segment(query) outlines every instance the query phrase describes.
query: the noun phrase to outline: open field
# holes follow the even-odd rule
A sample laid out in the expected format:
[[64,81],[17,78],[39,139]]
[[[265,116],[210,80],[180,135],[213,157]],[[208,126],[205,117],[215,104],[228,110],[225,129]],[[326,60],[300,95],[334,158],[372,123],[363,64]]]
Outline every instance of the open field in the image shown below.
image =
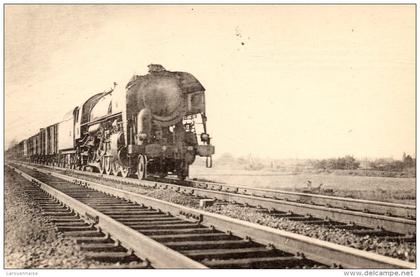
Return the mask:
[[321,193],[330,195],[384,201],[390,201],[398,203],[415,204],[415,199],[416,195],[415,190],[415,178],[366,177],[364,176],[352,176],[328,174],[314,174],[306,173],[294,174],[253,171],[222,169],[209,169],[201,167],[191,167],[190,172],[190,177],[248,187],[300,191],[306,188],[306,184],[309,179],[312,183],[312,187],[318,187],[322,182]]

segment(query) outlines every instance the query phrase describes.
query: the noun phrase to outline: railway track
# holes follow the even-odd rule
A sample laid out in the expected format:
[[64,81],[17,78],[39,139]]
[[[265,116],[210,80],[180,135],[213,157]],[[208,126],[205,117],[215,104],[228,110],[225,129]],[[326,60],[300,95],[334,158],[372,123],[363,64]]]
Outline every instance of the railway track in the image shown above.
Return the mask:
[[[152,267],[175,268],[263,268],[341,267],[350,268],[414,268],[415,264],[326,242],[287,232],[266,227],[174,204],[77,178],[42,169],[14,165],[14,170],[65,205],[75,214],[90,219],[93,227],[102,232],[143,261],[148,261]],[[96,230],[73,230],[83,236],[97,234]],[[98,244],[97,249],[106,246]]]
[[313,194],[261,189],[253,189],[223,184],[187,181],[188,186],[167,183],[158,181],[149,181],[126,178],[76,170],[72,170],[48,166],[42,166],[48,168],[63,172],[67,172],[81,176],[87,176],[96,180],[104,180],[146,187],[168,189],[203,198],[208,198],[262,208],[278,214],[291,217],[296,216],[306,218],[310,220],[326,220],[345,224],[352,228],[357,225],[368,229],[359,231],[368,234],[377,234],[382,231],[384,236],[388,233],[406,235],[411,238],[415,237],[416,227],[415,206],[356,199],[333,197]]
[[89,268],[138,269],[142,269],[151,268],[150,263],[146,260],[142,260],[99,229],[94,226],[94,222],[91,219],[82,217],[38,187],[30,184],[26,185],[21,181],[18,180],[19,184],[24,186],[24,193],[30,196],[38,205],[41,209],[41,215],[48,217],[48,219],[54,226],[56,230],[62,233],[66,236],[74,240],[85,255],[86,260],[91,261]]

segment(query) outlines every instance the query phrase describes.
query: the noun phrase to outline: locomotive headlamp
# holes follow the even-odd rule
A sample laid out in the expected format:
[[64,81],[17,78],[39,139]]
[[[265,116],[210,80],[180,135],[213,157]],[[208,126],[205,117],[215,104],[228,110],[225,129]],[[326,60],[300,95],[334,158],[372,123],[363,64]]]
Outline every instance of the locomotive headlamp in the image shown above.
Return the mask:
[[204,142],[208,142],[210,138],[208,134],[206,133],[202,133],[200,136],[201,141]]

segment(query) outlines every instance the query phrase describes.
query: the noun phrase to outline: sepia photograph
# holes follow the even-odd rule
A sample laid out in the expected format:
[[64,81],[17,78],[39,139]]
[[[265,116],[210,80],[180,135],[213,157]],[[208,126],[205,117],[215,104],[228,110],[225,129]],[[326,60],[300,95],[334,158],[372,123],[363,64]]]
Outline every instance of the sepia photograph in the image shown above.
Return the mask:
[[257,4],[145,4],[4,3],[3,8],[4,127],[3,214],[3,271],[10,276],[54,274],[93,274],[92,269],[100,269],[103,275],[113,269],[124,269],[124,274],[136,275],[161,269],[280,269],[282,274],[337,272],[343,276],[413,276],[416,266],[416,3],[339,4],[289,3]]

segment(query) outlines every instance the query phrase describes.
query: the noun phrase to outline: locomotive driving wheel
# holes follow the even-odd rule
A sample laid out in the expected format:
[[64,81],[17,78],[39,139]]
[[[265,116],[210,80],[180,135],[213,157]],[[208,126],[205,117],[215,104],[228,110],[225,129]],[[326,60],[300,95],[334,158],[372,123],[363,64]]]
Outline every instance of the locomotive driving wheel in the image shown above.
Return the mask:
[[147,157],[143,155],[139,155],[139,159],[138,163],[137,170],[138,179],[141,180],[145,179],[147,174]]

